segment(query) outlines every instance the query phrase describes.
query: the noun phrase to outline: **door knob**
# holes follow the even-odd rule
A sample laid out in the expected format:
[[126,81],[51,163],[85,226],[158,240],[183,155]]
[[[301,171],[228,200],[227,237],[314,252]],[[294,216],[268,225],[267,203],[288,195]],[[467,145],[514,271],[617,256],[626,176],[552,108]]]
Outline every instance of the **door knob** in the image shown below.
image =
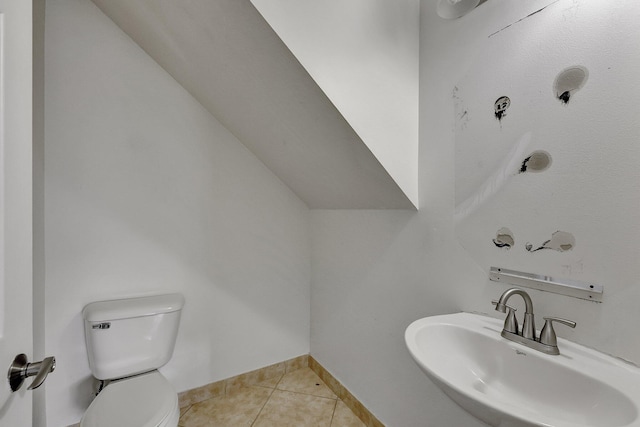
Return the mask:
[[11,389],[14,392],[20,389],[25,379],[32,376],[36,377],[28,388],[30,390],[37,388],[44,382],[48,374],[54,371],[56,366],[55,357],[48,357],[38,362],[29,363],[26,354],[20,354],[15,357],[13,362],[10,366],[7,375]]

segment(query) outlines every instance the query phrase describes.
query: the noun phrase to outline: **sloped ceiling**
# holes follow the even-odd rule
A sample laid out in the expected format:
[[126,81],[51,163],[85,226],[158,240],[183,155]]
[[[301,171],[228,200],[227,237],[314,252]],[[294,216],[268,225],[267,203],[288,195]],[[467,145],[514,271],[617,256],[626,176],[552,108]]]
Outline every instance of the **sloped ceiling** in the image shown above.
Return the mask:
[[420,0],[250,0],[253,4],[363,141],[414,204],[418,206],[418,148]]
[[93,0],[95,4],[166,70],[311,208],[322,209],[414,209],[414,206],[326,96],[248,0]]

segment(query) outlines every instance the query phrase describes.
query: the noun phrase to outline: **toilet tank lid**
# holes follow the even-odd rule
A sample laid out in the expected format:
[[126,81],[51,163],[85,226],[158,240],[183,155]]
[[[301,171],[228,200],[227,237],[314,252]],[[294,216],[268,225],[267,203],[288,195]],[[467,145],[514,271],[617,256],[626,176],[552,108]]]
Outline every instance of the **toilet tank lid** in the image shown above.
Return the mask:
[[86,305],[82,312],[83,317],[86,321],[93,322],[97,322],[147,316],[177,311],[181,310],[184,304],[184,298],[180,293],[150,296],[94,302]]

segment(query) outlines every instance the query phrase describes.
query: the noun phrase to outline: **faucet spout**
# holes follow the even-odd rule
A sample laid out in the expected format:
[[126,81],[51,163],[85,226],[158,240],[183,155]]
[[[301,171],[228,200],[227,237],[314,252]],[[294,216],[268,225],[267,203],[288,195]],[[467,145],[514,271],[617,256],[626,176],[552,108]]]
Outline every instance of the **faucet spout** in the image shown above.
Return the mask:
[[520,295],[524,299],[525,305],[525,313],[529,314],[533,314],[533,304],[531,299],[529,295],[524,291],[520,289],[516,288],[511,288],[504,292],[499,299],[496,305],[496,310],[502,312],[506,312],[506,304],[510,297],[514,295]]
[[525,303],[525,311],[522,332],[522,336],[525,338],[535,340],[535,323],[533,311],[533,304],[531,298],[524,290],[517,288],[511,288],[504,292],[500,297],[496,305],[495,310],[505,313],[507,308],[507,301],[514,295],[520,295],[523,299]]

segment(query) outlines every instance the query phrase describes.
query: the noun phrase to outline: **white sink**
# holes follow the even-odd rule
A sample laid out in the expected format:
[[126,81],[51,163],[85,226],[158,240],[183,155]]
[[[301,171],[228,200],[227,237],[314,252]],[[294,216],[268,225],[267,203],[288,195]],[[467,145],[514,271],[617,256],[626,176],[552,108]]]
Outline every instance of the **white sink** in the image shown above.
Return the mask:
[[613,427],[640,426],[640,369],[617,359],[560,338],[558,344],[561,354],[556,356],[547,355],[501,337],[502,321],[469,312],[423,318],[412,323],[405,332],[405,342],[412,356],[424,372],[451,398],[471,414],[495,427],[524,427],[535,426],[558,427]]

